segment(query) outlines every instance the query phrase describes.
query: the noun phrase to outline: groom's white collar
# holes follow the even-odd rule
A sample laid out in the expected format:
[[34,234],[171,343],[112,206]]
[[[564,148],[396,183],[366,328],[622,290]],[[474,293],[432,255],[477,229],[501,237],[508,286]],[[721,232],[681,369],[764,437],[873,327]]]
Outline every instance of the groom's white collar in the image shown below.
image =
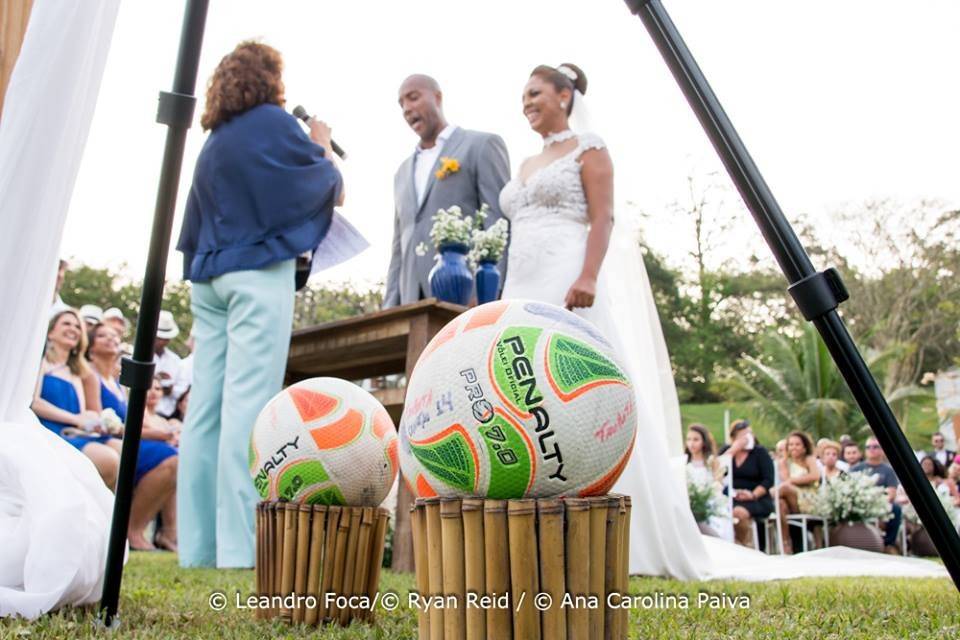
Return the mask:
[[454,124],[448,124],[438,135],[434,146],[430,149],[423,149],[418,142],[415,151],[416,154],[443,147],[444,143],[448,140],[458,127]]

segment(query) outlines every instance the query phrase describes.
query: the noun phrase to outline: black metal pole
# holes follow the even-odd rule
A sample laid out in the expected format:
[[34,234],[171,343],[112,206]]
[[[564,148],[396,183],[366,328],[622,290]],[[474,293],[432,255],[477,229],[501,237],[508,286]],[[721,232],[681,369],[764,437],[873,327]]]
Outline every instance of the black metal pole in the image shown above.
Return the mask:
[[807,254],[685,43],[659,0],[626,0],[629,9],[641,19],[716,150],[790,284],[789,290],[806,318],[815,325],[922,521],[956,586],[960,590],[960,537],[947,516],[870,371],[863,360],[836,309],[848,296],[837,273],[834,269],[816,272]]
[[120,382],[130,389],[130,393],[115,497],[100,613],[102,624],[110,629],[118,623],[117,614],[136,466],[143,422],[146,394],[152,383],[153,373],[153,351],[165,278],[165,267],[167,260],[186,135],[192,120],[195,101],[194,93],[207,12],[208,0],[187,0],[172,91],[160,93],[157,121],[168,126],[148,256],[146,265],[132,359],[123,358]]

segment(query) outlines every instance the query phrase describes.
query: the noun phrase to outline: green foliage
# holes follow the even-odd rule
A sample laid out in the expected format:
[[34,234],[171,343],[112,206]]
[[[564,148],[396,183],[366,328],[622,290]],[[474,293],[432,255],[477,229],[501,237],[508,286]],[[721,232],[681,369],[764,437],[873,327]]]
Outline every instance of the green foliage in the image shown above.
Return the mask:
[[[125,266],[116,271],[108,268],[98,268],[71,262],[61,289],[61,296],[65,303],[78,309],[85,304],[94,304],[101,307],[104,311],[111,307],[117,307],[122,311],[129,324],[126,340],[133,341],[140,305],[142,287],[141,282],[131,280],[127,274]],[[187,353],[186,342],[192,326],[192,315],[190,309],[190,286],[188,282],[178,281],[166,284],[162,301],[162,309],[170,311],[174,316],[180,331],[178,337],[170,343],[173,350],[182,355]]]
[[[96,304],[105,310],[115,306],[121,309],[131,326],[126,339],[132,341],[140,305],[141,283],[130,279],[123,267],[117,270],[72,263],[65,276],[61,292],[64,302],[77,308],[85,304]],[[297,293],[294,312],[294,327],[298,328],[379,310],[382,298],[381,286],[363,292],[349,284],[343,286],[311,285]],[[167,282],[164,291],[162,308],[173,313],[181,332],[171,344],[174,350],[184,356],[187,352],[186,343],[192,324],[190,283],[183,281]]]
[[378,311],[382,302],[382,286],[363,291],[350,284],[334,286],[310,284],[297,293],[294,311],[294,328],[297,329],[335,320]]
[[[841,434],[864,435],[868,429],[861,414],[823,342],[813,325],[807,324],[798,338],[789,337],[781,333],[771,333],[762,341],[760,355],[743,355],[741,370],[727,369],[721,383],[731,396],[748,401],[757,421],[783,434],[793,430],[806,431],[816,440],[822,437],[838,438]],[[912,399],[929,397],[930,391],[911,385],[897,388],[886,395],[889,403],[897,408]],[[882,379],[887,363],[894,360],[896,353],[867,351],[865,358],[872,371]]]

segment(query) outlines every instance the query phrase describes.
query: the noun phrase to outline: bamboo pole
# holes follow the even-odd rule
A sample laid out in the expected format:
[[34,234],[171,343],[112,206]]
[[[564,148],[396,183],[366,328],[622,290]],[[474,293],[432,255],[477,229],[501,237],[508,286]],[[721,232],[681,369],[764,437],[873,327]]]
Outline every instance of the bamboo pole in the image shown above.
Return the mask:
[[0,117],[2,117],[3,107],[6,90],[22,46],[29,18],[32,8],[33,0],[4,0],[0,5]]
[[552,604],[540,613],[543,638],[567,638],[565,610],[562,606],[562,599],[566,590],[564,563],[564,533],[563,502],[559,499],[541,499],[537,501],[538,529],[538,543],[540,574],[540,592],[549,594]]
[[[284,524],[285,516],[285,510],[284,503],[279,502],[275,502],[273,506],[274,512],[274,516],[273,520],[274,526],[275,545],[274,550],[274,572],[273,581],[274,587],[273,596],[282,596],[282,589],[283,551],[285,532]],[[281,615],[280,607],[271,603],[271,618],[275,618]]]
[[[382,508],[378,508],[375,513],[376,522],[373,531],[371,542],[369,570],[366,588],[366,593],[371,603],[375,598],[378,591],[385,549],[385,540],[389,522],[389,512]],[[364,617],[368,620],[375,619],[376,612],[371,608]]]
[[[411,508],[410,519],[413,538],[415,562],[415,573],[416,589],[421,596],[427,596],[430,592],[429,567],[427,539],[425,503],[419,498]],[[418,608],[418,640],[428,640],[430,636],[430,620],[429,613],[422,608]]]
[[589,617],[589,608],[582,605],[586,603],[582,599],[590,595],[590,504],[586,499],[570,498],[565,500],[566,518],[567,525],[565,541],[566,565],[566,587],[577,605],[566,610],[568,640],[587,640],[591,639]]
[[[357,560],[362,508],[358,507],[348,507],[350,514],[345,563],[344,568],[342,593],[346,596],[353,595],[354,574]],[[339,621],[342,626],[349,624],[353,610],[349,607],[345,607],[340,610]]]
[[[507,513],[507,500],[484,500],[484,561],[486,585],[486,595],[494,597],[510,594],[510,564]],[[499,608],[494,606],[486,610],[487,639],[492,640],[510,640],[512,636],[512,608]],[[513,598],[509,605],[513,606]]]
[[[265,527],[263,502],[259,502],[256,506],[255,514],[256,532],[255,578],[255,590],[258,597],[263,596],[264,592],[265,550],[266,534]],[[265,609],[261,607],[257,607],[254,613],[256,619],[263,619],[267,616]]]
[[[281,595],[285,598],[293,592],[295,575],[295,564],[297,544],[297,524],[298,506],[291,503],[285,503],[283,507],[284,525],[284,534],[282,552]],[[292,618],[292,609],[283,605],[280,611],[280,617],[289,622]]]
[[[330,590],[338,597],[344,594],[343,588],[347,546],[350,527],[350,507],[342,507],[336,537],[334,557],[333,575]],[[340,613],[340,609],[334,600],[327,610],[327,615],[333,621],[338,621]]]
[[465,608],[465,579],[463,533],[461,502],[460,498],[442,498],[440,506],[443,561],[443,591],[445,596],[454,598],[454,602],[444,612],[444,634],[446,638],[464,638],[466,634]]
[[531,499],[509,500],[507,513],[510,559],[511,589],[514,601],[513,622],[514,638],[526,640],[538,640],[541,636],[540,616],[533,600],[538,591],[538,567],[536,525],[536,501]]
[[600,606],[590,609],[588,616],[592,638],[604,638],[604,614],[606,593],[604,587],[606,525],[607,511],[606,498],[601,496],[589,498],[590,510],[590,593],[598,598]]
[[[361,513],[357,546],[357,557],[352,586],[352,594],[358,596],[366,596],[370,556],[370,543],[374,522],[374,507],[364,507],[360,509]],[[350,611],[354,618],[363,619],[370,607],[355,607]]]
[[[429,594],[430,598],[443,596],[443,560],[442,528],[440,514],[440,503],[438,498],[425,499],[427,542],[429,569]],[[430,612],[430,626],[431,640],[444,640],[444,609],[440,607],[431,607]]]
[[297,541],[295,563],[294,584],[293,588],[297,598],[292,614],[292,620],[295,625],[303,622],[306,610],[303,603],[306,595],[309,566],[310,524],[312,509],[310,505],[300,503],[296,513],[297,519],[296,527],[297,531],[296,537]]
[[[483,500],[478,498],[463,498],[462,503],[463,535],[464,547],[464,578],[466,594],[485,595],[484,542],[483,511]],[[482,608],[476,606],[467,608],[465,612],[466,628],[466,640],[483,640],[486,636],[486,611]]]
[[619,498],[615,496],[607,496],[607,514],[605,524],[605,550],[604,573],[604,640],[613,640],[618,638],[618,610],[606,606],[608,595],[616,591],[620,571],[618,566],[619,548],[618,534],[619,530]]
[[341,518],[344,510],[338,506],[328,506],[327,511],[327,519],[325,535],[323,566],[321,573],[321,600],[319,604],[318,620],[322,621],[333,618],[331,611],[332,607],[328,607],[326,598],[327,594],[333,592],[334,588],[333,580],[337,561],[337,544]]
[[303,621],[308,625],[314,626],[318,623],[320,609],[323,605],[320,584],[321,579],[327,509],[325,505],[313,505],[310,533],[309,555],[306,592],[317,599],[317,606],[306,609]]
[[[629,546],[630,528],[631,500],[629,496],[621,496],[620,529],[620,572],[619,591],[626,596],[629,592]],[[618,611],[620,617],[619,626],[619,637],[624,638],[628,637],[629,623],[629,608],[621,607]]]

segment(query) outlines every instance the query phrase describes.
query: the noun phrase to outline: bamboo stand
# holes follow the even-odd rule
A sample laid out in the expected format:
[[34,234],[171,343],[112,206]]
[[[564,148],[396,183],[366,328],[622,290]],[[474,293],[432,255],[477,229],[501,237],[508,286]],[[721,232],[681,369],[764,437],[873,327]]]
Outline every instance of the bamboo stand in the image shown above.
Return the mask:
[[372,621],[375,612],[363,606],[327,606],[326,595],[366,597],[372,604],[378,589],[389,515],[385,509],[369,507],[343,507],[272,502],[258,504],[256,513],[257,537],[255,581],[257,595],[269,597],[269,606],[259,606],[254,613],[259,620],[278,618],[294,624],[315,625],[334,622],[345,626],[355,619]]
[[[418,499],[411,510],[416,568],[416,589],[422,596],[443,597],[443,607],[431,606],[429,612],[419,611],[419,640],[461,639],[534,640],[613,638],[619,640],[628,636],[627,610],[607,607],[607,594],[627,592],[629,555],[630,501],[625,496],[611,495],[581,499],[495,500],[475,499]],[[544,594],[551,600],[545,605]]]

